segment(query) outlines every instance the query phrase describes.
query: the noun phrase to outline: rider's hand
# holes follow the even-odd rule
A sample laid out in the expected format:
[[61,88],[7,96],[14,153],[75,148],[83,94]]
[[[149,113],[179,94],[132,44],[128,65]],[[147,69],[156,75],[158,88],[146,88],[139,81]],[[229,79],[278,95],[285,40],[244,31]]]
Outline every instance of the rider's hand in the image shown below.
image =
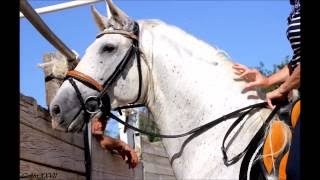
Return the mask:
[[117,151],[126,162],[129,166],[129,168],[135,168],[138,162],[138,157],[135,151],[127,144],[120,140],[117,140],[107,136],[103,136],[105,127],[106,127],[106,123],[105,118],[94,118],[92,121],[92,134],[96,136],[95,137],[100,139],[101,146],[108,149],[113,150],[113,149]]
[[266,95],[266,99],[268,103],[268,106],[273,109],[275,108],[275,103],[282,103],[286,101],[287,101],[288,95],[288,94],[281,93],[278,87],[277,89],[276,89],[272,91],[267,93]]
[[236,64],[233,65],[232,68],[235,69],[235,74],[239,75],[239,78],[241,78],[248,82],[245,87],[245,90],[249,90],[254,88],[257,87],[268,87],[268,78],[263,75],[256,69],[250,69],[247,67],[241,64],[236,63]]
[[121,141],[121,148],[118,148],[116,149],[129,166],[129,170],[131,168],[135,168],[138,163],[138,157],[135,151],[127,144]]
[[92,121],[92,134],[95,135],[102,135],[104,134],[105,126],[106,128],[106,123],[105,118],[97,118],[95,117]]

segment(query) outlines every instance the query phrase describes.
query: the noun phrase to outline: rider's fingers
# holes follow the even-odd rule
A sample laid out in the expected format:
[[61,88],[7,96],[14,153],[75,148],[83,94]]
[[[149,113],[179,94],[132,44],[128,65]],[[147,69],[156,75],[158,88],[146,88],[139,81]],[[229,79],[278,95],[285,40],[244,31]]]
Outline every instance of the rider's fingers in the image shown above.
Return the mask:
[[246,84],[244,90],[246,91],[251,90],[258,86],[260,84],[256,81],[252,81],[254,82],[250,82]]
[[244,71],[235,71],[233,72],[237,75],[241,75]]
[[247,78],[245,77],[251,74],[255,74],[255,71],[251,70],[247,70],[245,71],[238,77],[243,78]]
[[124,161],[125,159],[126,161],[126,156],[124,152],[122,151],[119,152],[119,153]]
[[249,68],[241,64],[235,64],[231,67],[237,70],[243,70],[241,71],[249,70]]
[[271,99],[267,98],[268,106],[272,109],[276,108],[275,107],[272,103]]

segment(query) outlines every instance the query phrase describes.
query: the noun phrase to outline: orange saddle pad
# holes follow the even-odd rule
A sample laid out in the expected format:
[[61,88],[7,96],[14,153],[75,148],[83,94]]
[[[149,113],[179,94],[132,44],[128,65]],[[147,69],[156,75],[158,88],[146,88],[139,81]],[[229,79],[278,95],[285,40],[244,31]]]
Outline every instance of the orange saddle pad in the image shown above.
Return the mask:
[[[288,125],[282,121],[274,121],[271,125],[267,136],[264,143],[263,150],[263,164],[267,173],[270,175],[276,171],[278,176],[279,180],[286,180],[286,169],[288,157],[290,143],[292,134],[290,129]],[[290,118],[293,129],[294,128],[299,118],[300,114],[300,99],[293,104]]]

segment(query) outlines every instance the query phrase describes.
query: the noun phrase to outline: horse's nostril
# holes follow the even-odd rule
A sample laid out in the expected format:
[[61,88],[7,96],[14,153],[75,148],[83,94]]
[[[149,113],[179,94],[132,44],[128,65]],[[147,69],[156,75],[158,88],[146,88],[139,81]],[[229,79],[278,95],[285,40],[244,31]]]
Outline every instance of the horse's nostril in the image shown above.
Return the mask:
[[52,113],[55,115],[59,114],[61,111],[59,106],[58,105],[54,105],[52,109]]

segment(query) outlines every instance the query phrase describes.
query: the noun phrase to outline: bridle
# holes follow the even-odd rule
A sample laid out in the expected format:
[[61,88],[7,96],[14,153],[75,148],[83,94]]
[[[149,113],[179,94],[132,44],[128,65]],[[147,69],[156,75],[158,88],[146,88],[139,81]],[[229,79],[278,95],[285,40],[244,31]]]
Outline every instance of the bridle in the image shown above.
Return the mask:
[[[86,175],[86,179],[89,180],[91,179],[91,134],[89,121],[91,115],[97,114],[100,110],[102,112],[102,116],[106,116],[113,113],[110,112],[111,110],[110,98],[108,94],[108,90],[122,73],[128,63],[135,55],[137,60],[138,75],[139,81],[138,94],[135,100],[131,103],[126,106],[118,107],[112,110],[117,110],[121,113],[121,109],[140,107],[144,104],[134,104],[138,102],[141,96],[142,82],[142,77],[140,56],[139,43],[139,27],[137,22],[134,22],[133,32],[131,32],[120,30],[105,30],[98,34],[96,38],[99,38],[104,35],[109,34],[119,34],[124,36],[132,40],[132,44],[122,59],[113,72],[105,82],[101,84],[89,76],[81,72],[74,70],[68,71],[65,80],[68,80],[74,89],[79,100],[82,108],[78,111],[84,110],[84,120],[86,124],[84,131],[85,160]],[[79,81],[85,85],[99,92],[98,96],[89,96],[84,100],[78,87],[73,79],[75,79]]]
[[[221,117],[211,121],[199,127],[193,129],[185,133],[172,135],[157,134],[142,130],[133,126],[128,123],[123,121],[112,113],[111,110],[118,110],[121,115],[121,109],[126,109],[144,106],[144,104],[136,104],[139,100],[141,96],[142,82],[142,77],[139,44],[139,27],[137,22],[133,22],[135,23],[133,32],[129,32],[121,30],[106,30],[97,35],[98,38],[106,34],[120,34],[132,40],[132,44],[121,61],[108,79],[102,84],[98,83],[97,81],[85,74],[75,70],[68,71],[66,79],[68,80],[75,90],[78,98],[81,104],[81,108],[85,113],[85,122],[88,123],[90,114],[97,114],[100,110],[103,115],[114,119],[126,127],[138,132],[156,137],[167,138],[177,138],[189,135],[194,135],[205,131],[213,127],[222,122],[235,117],[239,117],[229,128],[223,140],[221,149],[222,151],[224,164],[228,166],[235,163],[243,157],[245,153],[262,139],[264,130],[273,117],[279,109],[281,105],[277,105],[275,109],[270,114],[256,134],[247,146],[242,152],[230,159],[228,157],[226,152],[225,141],[231,132],[244,118],[247,115],[254,110],[257,110],[267,106],[266,102],[254,104],[234,111]],[[139,78],[139,86],[137,98],[131,103],[125,106],[118,107],[111,109],[110,98],[108,94],[108,90],[121,74],[130,60],[136,55]],[[84,100],[79,89],[73,79],[75,79],[81,82],[87,86],[99,92],[98,96],[89,96]],[[87,150],[85,152],[87,179],[90,179],[91,165],[89,160],[91,159],[90,155]],[[89,142],[85,138],[85,146],[88,147]],[[88,135],[88,127],[87,125],[84,133]]]
[[[92,114],[96,113],[100,110],[105,113],[109,112],[111,110],[110,99],[109,94],[108,96],[108,91],[113,84],[121,74],[130,60],[136,55],[139,83],[138,92],[137,96],[135,100],[124,107],[118,107],[113,110],[119,110],[127,108],[143,106],[142,104],[134,104],[138,102],[141,96],[142,84],[142,78],[141,65],[139,45],[139,27],[137,22],[134,22],[134,27],[132,32],[121,30],[105,30],[98,34],[96,38],[99,38],[104,35],[109,34],[119,34],[124,36],[132,40],[132,43],[128,50],[122,59],[113,72],[105,82],[101,84],[89,76],[85,74],[75,70],[68,71],[66,78],[68,80],[75,90],[78,98],[81,104],[81,110],[84,110],[85,113]],[[89,87],[99,92],[98,96],[90,96],[84,100],[81,95],[80,91],[73,79],[76,79],[84,84]]]

